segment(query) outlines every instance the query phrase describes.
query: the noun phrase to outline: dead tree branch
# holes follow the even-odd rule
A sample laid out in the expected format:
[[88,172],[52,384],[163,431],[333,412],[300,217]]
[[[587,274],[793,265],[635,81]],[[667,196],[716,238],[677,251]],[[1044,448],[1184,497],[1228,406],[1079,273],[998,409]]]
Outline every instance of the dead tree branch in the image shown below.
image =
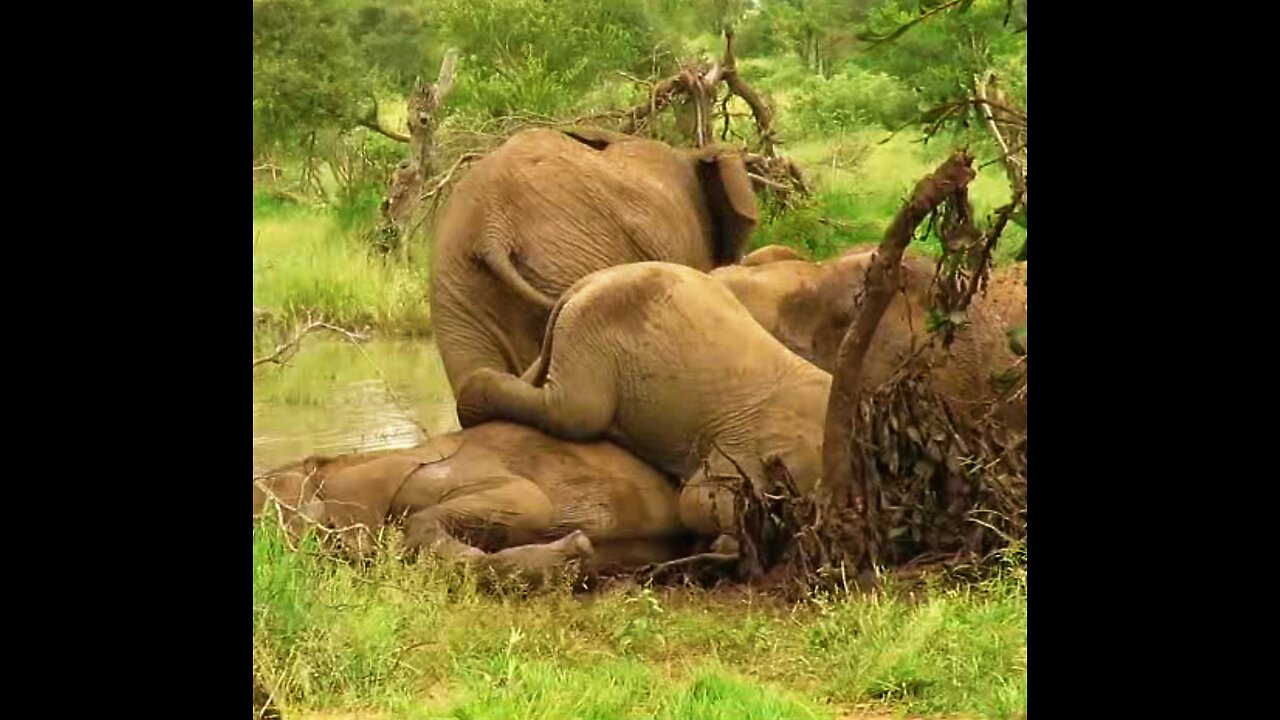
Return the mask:
[[737,71],[734,41],[734,31],[729,27],[725,32],[726,46],[722,64],[724,68],[724,79],[731,93],[743,99],[751,109],[760,136],[761,148],[764,155],[771,158],[776,156],[773,115],[763,97],[753,88],[741,78]]
[[874,560],[876,547],[868,544],[874,539],[868,531],[868,515],[873,498],[867,497],[862,452],[851,452],[850,438],[858,436],[859,402],[862,389],[862,366],[873,335],[899,284],[901,258],[918,225],[946,199],[973,180],[972,158],[963,150],[946,160],[932,175],[920,181],[908,201],[898,212],[886,233],[867,272],[865,290],[857,317],[840,344],[824,428],[823,461],[823,484],[819,491],[819,523],[840,523],[835,530],[834,544],[857,570]]
[[253,369],[268,363],[284,366],[295,355],[300,348],[301,342],[306,336],[319,331],[327,331],[337,333],[356,345],[367,340],[368,337],[325,322],[309,322],[295,334],[293,338],[279,346],[269,355],[253,360]]
[[647,579],[655,579],[660,575],[674,568],[685,567],[692,565],[707,563],[714,564],[724,564],[737,562],[742,558],[740,553],[729,553],[707,552],[660,563],[642,574]]
[[[974,76],[974,88],[976,97],[979,101],[978,106],[985,120],[986,125],[998,146],[1015,195],[1015,200],[1025,206],[1027,202],[1027,196],[1024,169],[1021,162],[1016,156],[1016,151],[1011,149],[999,127],[992,111],[993,104],[988,98],[987,87],[994,82],[994,73],[988,71],[984,77]],[[1001,105],[1003,111],[1020,116],[1021,122],[1025,127],[1026,119],[1025,115]]]
[[406,230],[411,226],[415,229],[422,223],[413,221],[421,205],[421,190],[425,181],[433,173],[433,161],[436,153],[435,136],[440,120],[441,107],[453,89],[458,53],[458,49],[450,49],[443,57],[436,83],[421,83],[410,95],[407,102],[407,122],[409,133],[406,139],[410,147],[409,158],[394,171],[381,207],[383,219],[376,232],[384,241],[380,243],[388,251],[398,246],[402,252],[402,259],[407,260],[409,239],[414,230]]
[[432,201],[431,205],[426,211],[420,212],[414,224],[407,230],[406,235],[412,236],[422,224],[435,210],[442,195],[442,191],[453,181],[455,173],[463,166],[481,157],[481,153],[470,152],[460,155],[449,169],[440,175],[437,181],[433,183],[431,188],[419,197],[420,202],[428,200]]

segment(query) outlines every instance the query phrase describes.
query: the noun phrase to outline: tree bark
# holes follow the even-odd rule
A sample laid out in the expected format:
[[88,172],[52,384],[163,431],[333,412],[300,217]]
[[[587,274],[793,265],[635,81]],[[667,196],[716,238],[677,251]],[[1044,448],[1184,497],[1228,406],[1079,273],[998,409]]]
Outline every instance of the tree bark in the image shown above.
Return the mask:
[[406,139],[410,147],[409,158],[394,171],[382,204],[383,220],[382,232],[393,237],[400,247],[403,259],[407,259],[408,247],[408,231],[421,205],[421,196],[427,180],[432,176],[435,146],[434,138],[439,122],[440,109],[452,89],[458,53],[457,49],[450,49],[443,58],[436,83],[421,83],[408,98],[406,123],[410,132]]
[[750,108],[754,117],[761,140],[762,154],[769,158],[775,157],[773,121],[772,113],[764,99],[757,91],[740,78],[737,72],[733,29],[727,29],[725,33],[726,41],[726,48],[722,63],[724,80],[731,92],[744,100]]
[[898,212],[883,239],[867,272],[862,307],[840,344],[824,428],[822,497],[820,501],[823,523],[841,520],[843,551],[860,568],[875,559],[867,519],[873,498],[867,498],[862,453],[851,451],[852,438],[857,436],[858,410],[862,388],[862,369],[865,356],[880,321],[899,285],[901,258],[918,225],[942,202],[973,179],[972,158],[961,150],[947,160],[931,175],[918,183],[910,199]]

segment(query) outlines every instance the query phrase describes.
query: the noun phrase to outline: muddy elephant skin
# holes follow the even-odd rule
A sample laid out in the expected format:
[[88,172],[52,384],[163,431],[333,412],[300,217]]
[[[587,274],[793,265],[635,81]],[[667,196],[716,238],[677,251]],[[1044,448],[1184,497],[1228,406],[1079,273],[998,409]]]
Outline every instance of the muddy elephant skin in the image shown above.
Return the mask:
[[[714,269],[710,275],[730,290],[766,330],[793,351],[829,373],[834,371],[839,345],[856,314],[855,299],[863,287],[875,247],[855,249],[823,263],[787,259]],[[996,400],[999,394],[995,379],[1019,361],[1009,344],[1008,329],[1026,325],[1026,263],[994,270],[986,293],[976,294],[967,313],[967,324],[960,329],[944,361],[933,366],[932,375],[940,391],[963,407],[981,412],[986,402]],[[910,254],[903,261],[902,290],[896,294],[878,326],[864,362],[864,387],[871,387],[886,381],[928,336],[927,315],[935,263],[930,259]],[[1025,397],[1011,403],[1000,403],[1000,415],[1011,429],[1026,431]]]
[[796,355],[763,329],[726,287],[703,272],[669,263],[637,263],[599,271],[573,285],[554,309],[539,360],[521,377],[484,368],[467,379],[458,395],[458,413],[464,427],[498,418],[534,426],[558,437],[576,440],[611,439],[654,466],[682,480],[681,521],[703,536],[737,531],[728,514],[733,496],[721,494],[722,481],[744,477],[761,487],[768,458],[780,459],[802,493],[811,490],[820,479],[822,430],[832,377]]
[[356,453],[329,458],[313,456],[268,472],[254,481],[254,516],[278,510],[288,530],[296,536],[309,522],[338,530],[343,543],[360,554],[370,550],[372,532],[403,517],[408,549],[428,549],[446,558],[522,573],[554,569],[577,559],[589,571],[607,572],[671,559],[684,549],[689,534],[678,521],[676,489],[670,479],[626,451],[607,442],[572,443],[550,437],[530,427],[495,422],[435,437],[413,448]]

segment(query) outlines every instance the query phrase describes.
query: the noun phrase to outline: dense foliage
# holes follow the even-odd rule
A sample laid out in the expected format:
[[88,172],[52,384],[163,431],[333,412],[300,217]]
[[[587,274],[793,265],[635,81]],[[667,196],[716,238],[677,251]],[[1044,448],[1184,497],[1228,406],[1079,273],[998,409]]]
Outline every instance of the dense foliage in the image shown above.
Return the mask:
[[578,0],[255,0],[253,4],[255,155],[280,145],[298,150],[312,131],[352,129],[369,109],[372,97],[403,98],[417,80],[433,80],[441,58],[449,46],[460,49],[458,83],[448,110],[480,118],[527,112],[566,117],[610,90],[630,86],[623,73],[644,76],[669,70],[696,50],[719,53],[719,29],[730,23],[738,29],[740,57],[763,59],[790,71],[775,84],[761,77],[766,92],[799,94],[794,113],[783,112],[778,120],[785,134],[820,134],[867,125],[900,124],[923,103],[935,103],[962,94],[974,75],[993,68],[1013,95],[1026,105],[1026,34],[1013,32],[1004,20],[1010,6],[1005,0],[975,0],[962,12],[940,12],[889,43],[874,47],[859,36],[888,32],[938,3],[925,0]]
[[[313,203],[336,210],[341,234],[369,239],[392,168],[408,156],[408,146],[387,136],[406,133],[405,102],[419,83],[435,81],[448,50],[458,50],[454,85],[440,112],[437,142],[449,152],[436,171],[483,138],[509,131],[512,121],[572,119],[633,106],[648,98],[644,79],[659,80],[696,57],[719,57],[724,47],[722,28],[734,26],[739,75],[768,98],[780,149],[813,175],[815,194],[807,200],[777,204],[766,198],[766,216],[755,243],[783,242],[824,258],[850,244],[876,241],[905,192],[956,143],[975,147],[983,163],[999,155],[982,122],[949,120],[940,140],[918,145],[925,110],[971,94],[974,77],[993,71],[1013,104],[1026,109],[1026,0],[500,0],[253,0],[253,120],[255,180],[272,201]],[[716,138],[759,148],[748,106],[736,98],[727,106],[732,122],[714,127]],[[1008,183],[998,165],[990,165],[973,187],[980,214],[1008,201]],[[663,114],[645,131],[669,142],[688,142],[692,110],[687,105]],[[1011,237],[1001,248],[1020,245],[1025,237],[1025,215]],[[889,145],[880,145],[889,132],[907,126]]]

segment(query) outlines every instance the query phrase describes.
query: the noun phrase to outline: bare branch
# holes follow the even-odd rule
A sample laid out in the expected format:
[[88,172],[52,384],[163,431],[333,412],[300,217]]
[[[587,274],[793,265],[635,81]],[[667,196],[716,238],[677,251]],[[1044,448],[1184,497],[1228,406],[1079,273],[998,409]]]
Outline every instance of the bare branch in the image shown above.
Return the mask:
[[456,64],[459,53],[458,49],[452,47],[446,53],[442,61],[436,85],[435,99],[438,107],[442,103],[451,91],[453,86]]
[[434,209],[440,193],[452,180],[455,173],[464,163],[468,163],[482,156],[481,153],[470,152],[460,155],[450,168],[439,176],[439,180],[433,184],[431,188],[422,194],[418,200],[423,201],[433,199],[432,205],[427,211],[421,212],[418,218],[405,234],[407,236],[412,236]]
[[394,141],[402,143],[410,143],[410,137],[406,134],[401,133],[384,127],[378,123],[362,119],[356,122],[360,126],[378,133]]
[[749,172],[748,177],[754,182],[785,192],[789,192],[793,189],[786,185],[769,179],[759,175]]
[[[1027,195],[1024,171],[1020,161],[1014,156],[1000,130],[992,112],[992,104],[987,97],[986,88],[994,74],[989,70],[984,77],[974,76],[974,89],[977,99],[981,101],[978,105],[982,111],[987,127],[1001,150],[1002,158],[1014,192],[1015,200],[1025,206],[1027,202]],[[1021,117],[1025,123],[1025,114]]]
[[302,339],[314,332],[323,330],[338,333],[353,343],[358,344],[368,339],[367,337],[334,325],[322,322],[310,322],[300,330],[291,340],[278,346],[274,352],[267,356],[253,360],[253,369],[268,363],[283,365],[299,350]]
[[372,108],[363,116],[356,120],[356,124],[371,130],[397,142],[406,143],[410,143],[410,136],[406,134],[384,127],[379,120],[379,108],[376,96],[371,96],[372,104]]
[[736,562],[741,559],[741,553],[727,553],[707,552],[660,563],[643,574],[647,579],[652,579],[673,568],[702,563],[711,563],[720,564]]

